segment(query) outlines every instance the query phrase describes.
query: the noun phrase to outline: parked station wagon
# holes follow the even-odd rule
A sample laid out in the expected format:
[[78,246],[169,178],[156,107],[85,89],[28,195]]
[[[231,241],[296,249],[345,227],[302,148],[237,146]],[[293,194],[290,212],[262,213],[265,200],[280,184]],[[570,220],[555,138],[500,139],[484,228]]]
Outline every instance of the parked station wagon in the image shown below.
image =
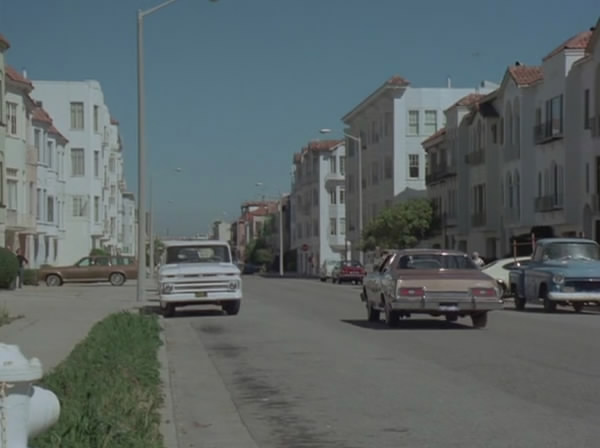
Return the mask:
[[43,281],[49,286],[60,286],[66,283],[86,283],[109,282],[114,286],[122,286],[128,279],[137,279],[137,264],[134,257],[122,256],[89,256],[81,259],[72,266],[52,267],[44,267],[39,270],[39,279]]

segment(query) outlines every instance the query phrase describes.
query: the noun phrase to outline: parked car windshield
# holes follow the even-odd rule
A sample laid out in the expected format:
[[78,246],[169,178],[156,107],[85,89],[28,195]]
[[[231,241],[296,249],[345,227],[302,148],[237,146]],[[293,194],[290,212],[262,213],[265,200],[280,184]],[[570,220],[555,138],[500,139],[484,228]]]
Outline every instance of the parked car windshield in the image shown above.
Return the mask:
[[434,270],[441,269],[478,269],[478,268],[467,255],[442,254],[436,253],[430,254],[417,254],[401,256],[398,262],[398,269],[430,269]]
[[227,246],[221,245],[204,245],[200,246],[176,246],[168,247],[166,253],[166,264],[189,263],[199,263],[230,262],[230,255]]
[[600,246],[591,243],[563,242],[549,244],[544,251],[544,260],[551,260],[574,259],[591,260],[600,260]]

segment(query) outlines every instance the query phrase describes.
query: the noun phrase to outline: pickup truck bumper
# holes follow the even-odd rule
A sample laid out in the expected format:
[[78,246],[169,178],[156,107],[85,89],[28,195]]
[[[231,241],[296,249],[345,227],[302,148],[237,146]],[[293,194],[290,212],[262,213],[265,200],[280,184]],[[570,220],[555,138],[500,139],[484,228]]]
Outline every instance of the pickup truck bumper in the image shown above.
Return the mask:
[[238,300],[242,299],[242,290],[229,292],[191,292],[167,294],[160,294],[160,304],[172,303],[199,304],[214,304],[223,301],[234,300]]
[[487,299],[465,300],[454,301],[446,300],[440,300],[420,298],[421,299],[399,299],[393,300],[390,304],[393,310],[420,312],[446,313],[451,312],[457,312],[459,313],[477,311],[490,311],[503,309],[503,301],[500,299]]
[[547,298],[553,301],[578,302],[600,302],[600,292],[561,292],[553,291],[548,293]]

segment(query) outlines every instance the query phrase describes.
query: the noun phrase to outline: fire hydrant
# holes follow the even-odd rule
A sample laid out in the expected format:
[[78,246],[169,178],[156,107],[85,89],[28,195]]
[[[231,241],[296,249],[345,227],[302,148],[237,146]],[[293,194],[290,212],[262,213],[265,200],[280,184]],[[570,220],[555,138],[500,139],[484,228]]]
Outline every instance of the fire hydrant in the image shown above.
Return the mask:
[[38,386],[34,386],[33,382],[42,378],[43,372],[41,362],[36,358],[26,359],[17,345],[0,344],[0,448],[27,448],[28,440],[46,431],[57,422],[60,414],[60,402],[54,393]]

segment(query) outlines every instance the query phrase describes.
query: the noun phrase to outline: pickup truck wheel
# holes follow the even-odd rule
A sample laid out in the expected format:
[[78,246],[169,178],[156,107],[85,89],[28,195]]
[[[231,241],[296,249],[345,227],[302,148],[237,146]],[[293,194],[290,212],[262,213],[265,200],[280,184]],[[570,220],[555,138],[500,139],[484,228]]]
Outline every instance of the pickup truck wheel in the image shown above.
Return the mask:
[[523,311],[525,309],[526,305],[526,300],[523,298],[522,298],[515,294],[514,299],[515,309],[519,311]]
[[379,322],[380,318],[380,311],[376,309],[374,309],[371,303],[372,302],[367,301],[366,307],[367,311],[367,318],[369,322]]
[[125,277],[123,274],[119,273],[113,273],[109,276],[109,280],[112,286],[122,286],[125,282]]
[[458,319],[458,315],[456,314],[446,314],[445,317],[446,321],[449,322],[456,322]]
[[164,306],[163,311],[163,315],[165,318],[169,318],[174,316],[175,312],[175,305],[172,303],[168,303]]
[[545,312],[548,313],[554,313],[556,310],[557,304],[551,300],[547,297],[547,291],[545,287],[542,287],[541,293],[540,296],[543,300],[543,307]]
[[397,311],[393,310],[386,306],[385,309],[385,321],[387,326],[393,328],[393,327],[397,327],[399,322],[399,314]]
[[222,307],[223,311],[224,311],[229,315],[236,315],[239,313],[241,305],[241,301],[239,300],[233,300],[231,301],[223,302]]
[[581,313],[584,307],[584,304],[580,302],[577,302],[572,304],[573,307],[575,312],[577,313]]
[[472,323],[474,328],[484,328],[487,326],[488,314],[487,312],[482,312],[480,313],[472,314],[471,317]]
[[47,276],[45,281],[47,286],[51,287],[56,286],[61,286],[62,282],[61,278],[57,275],[53,274],[51,274]]

